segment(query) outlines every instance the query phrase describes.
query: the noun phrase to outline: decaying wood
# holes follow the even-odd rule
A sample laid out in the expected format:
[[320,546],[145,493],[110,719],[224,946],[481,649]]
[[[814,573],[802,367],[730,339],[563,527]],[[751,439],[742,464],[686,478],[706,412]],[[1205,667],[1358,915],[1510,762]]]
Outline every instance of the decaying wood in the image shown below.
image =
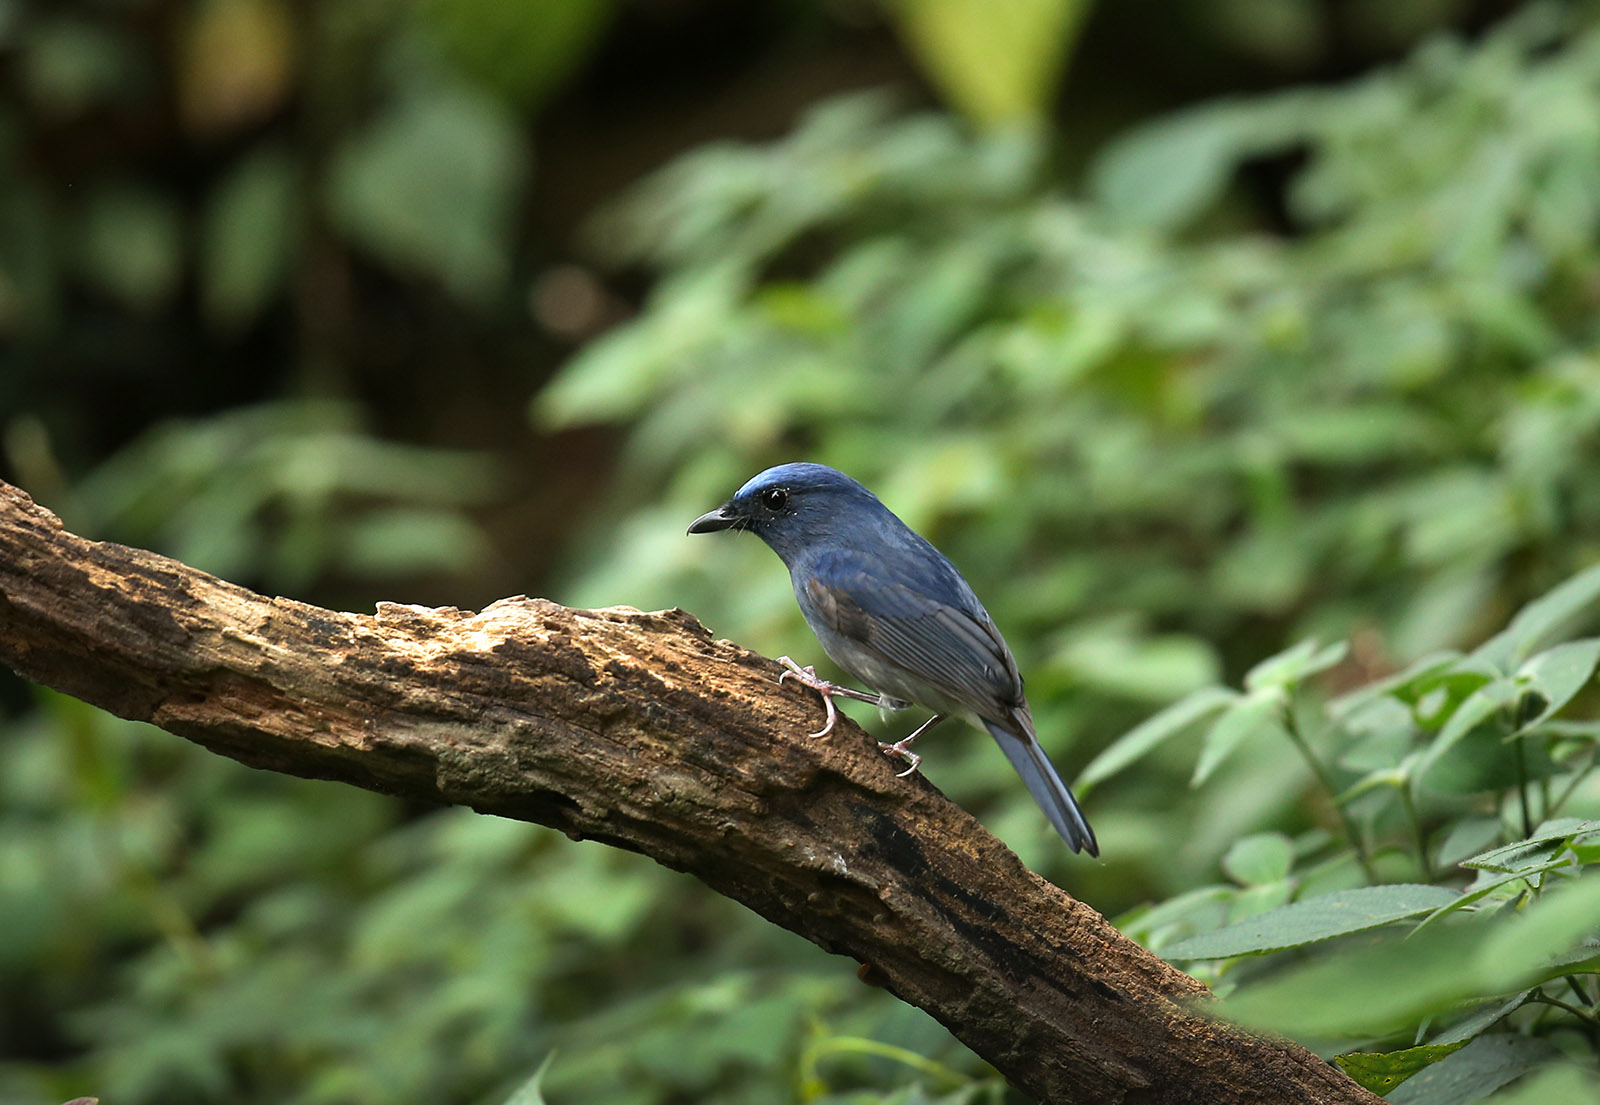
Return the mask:
[[1342,1074],[1296,1045],[1253,1038],[1203,1016],[1195,1007],[1205,988],[1117,933],[1098,913],[1032,873],[975,821],[918,777],[901,779],[865,733],[844,720],[829,739],[807,739],[821,713],[814,693],[779,684],[777,664],[712,636],[682,611],[576,610],[518,596],[476,612],[382,604],[375,615],[344,614],[256,594],[147,551],[77,538],[21,491],[0,483],[0,660],[28,677],[128,718],[144,720],[246,764],[539,823],[639,852],[686,873],[828,950],[855,958],[896,995],[928,1011],[1029,1095],[1051,1103],[1377,1102]]

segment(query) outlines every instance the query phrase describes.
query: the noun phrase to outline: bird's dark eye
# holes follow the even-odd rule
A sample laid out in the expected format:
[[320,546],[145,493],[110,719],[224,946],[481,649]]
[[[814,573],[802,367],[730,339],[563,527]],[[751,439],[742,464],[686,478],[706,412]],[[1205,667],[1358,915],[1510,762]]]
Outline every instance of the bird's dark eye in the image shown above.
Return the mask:
[[786,505],[789,497],[788,490],[781,488],[771,488],[760,493],[760,501],[765,508],[772,511],[782,510]]

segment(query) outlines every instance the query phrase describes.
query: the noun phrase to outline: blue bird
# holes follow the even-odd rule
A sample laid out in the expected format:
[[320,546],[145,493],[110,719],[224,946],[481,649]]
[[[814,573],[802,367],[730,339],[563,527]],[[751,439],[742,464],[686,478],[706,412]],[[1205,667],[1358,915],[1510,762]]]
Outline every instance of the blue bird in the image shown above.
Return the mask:
[[750,479],[727,503],[693,521],[689,534],[746,529],[764,540],[788,566],[799,607],[829,658],[878,693],[868,694],[827,682],[783,656],[786,672],[822,694],[827,721],[816,737],[830,732],[837,717],[833,697],[849,697],[897,710],[913,704],[933,711],[934,716],[903,741],[879,747],[908,761],[907,775],[921,762],[909,745],[947,716],[959,716],[987,730],[1001,747],[1056,830],[1073,850],[1098,856],[1097,840],[1077,803],[1039,744],[1015,659],[985,609],[954,565],[858,482],[830,467],[813,463],[790,463],[771,468]]

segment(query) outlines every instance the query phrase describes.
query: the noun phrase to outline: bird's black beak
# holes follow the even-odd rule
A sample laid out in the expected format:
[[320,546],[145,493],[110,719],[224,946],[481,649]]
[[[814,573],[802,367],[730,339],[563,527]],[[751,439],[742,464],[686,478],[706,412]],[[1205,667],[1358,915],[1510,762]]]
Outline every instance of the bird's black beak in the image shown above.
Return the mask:
[[732,503],[726,503],[718,508],[699,517],[692,522],[687,531],[691,535],[718,531],[733,528],[739,523],[739,517],[732,508]]

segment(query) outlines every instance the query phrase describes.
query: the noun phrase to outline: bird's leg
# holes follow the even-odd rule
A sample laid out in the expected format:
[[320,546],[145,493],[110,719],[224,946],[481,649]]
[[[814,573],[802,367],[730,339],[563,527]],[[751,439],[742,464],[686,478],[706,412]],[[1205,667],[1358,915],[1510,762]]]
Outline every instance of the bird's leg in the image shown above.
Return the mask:
[[921,756],[909,749],[912,743],[944,719],[944,715],[934,715],[908,736],[893,744],[879,743],[880,750],[886,754],[905,759],[910,764],[905,770],[896,774],[900,777],[907,776],[916,771],[921,761]]
[[887,699],[883,696],[859,691],[823,680],[815,674],[814,666],[802,667],[786,655],[777,659],[787,669],[780,677],[780,683],[791,677],[796,678],[798,682],[817,691],[821,697],[826,711],[826,721],[822,729],[809,735],[814,738],[825,736],[833,730],[838,716],[837,708],[832,701],[834,697],[844,697],[877,704],[891,708],[898,708],[893,700]]

